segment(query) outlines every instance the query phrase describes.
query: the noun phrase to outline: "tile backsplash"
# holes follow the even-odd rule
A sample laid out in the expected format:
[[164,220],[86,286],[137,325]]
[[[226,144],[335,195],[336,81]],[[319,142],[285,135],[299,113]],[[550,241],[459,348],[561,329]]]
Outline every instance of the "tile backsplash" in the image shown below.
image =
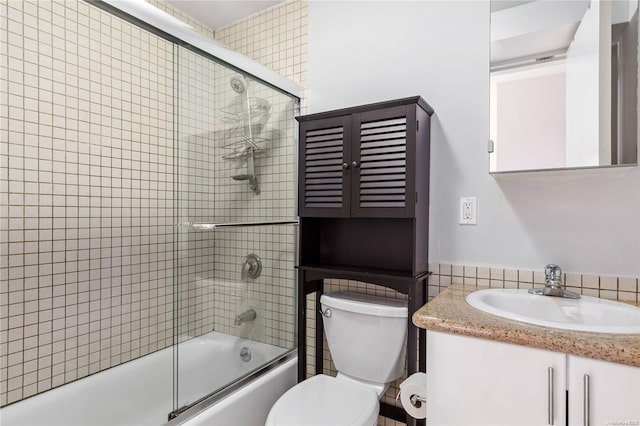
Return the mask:
[[[428,294],[430,298],[435,297],[438,293],[452,284],[468,284],[498,288],[527,288],[543,286],[545,281],[544,270],[518,269],[469,265],[459,265],[431,263],[428,268],[432,272],[428,280]],[[563,272],[562,281],[567,289],[584,295],[634,303],[640,302],[640,277],[622,277],[606,275],[584,274],[573,272]]]

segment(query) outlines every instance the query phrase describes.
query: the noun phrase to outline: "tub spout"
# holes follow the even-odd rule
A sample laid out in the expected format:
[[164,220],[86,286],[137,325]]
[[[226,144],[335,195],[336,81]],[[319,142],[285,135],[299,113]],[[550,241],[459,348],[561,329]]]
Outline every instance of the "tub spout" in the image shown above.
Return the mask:
[[234,325],[238,326],[246,322],[250,322],[255,320],[257,316],[256,312],[254,309],[250,309],[238,315],[237,315],[234,321]]

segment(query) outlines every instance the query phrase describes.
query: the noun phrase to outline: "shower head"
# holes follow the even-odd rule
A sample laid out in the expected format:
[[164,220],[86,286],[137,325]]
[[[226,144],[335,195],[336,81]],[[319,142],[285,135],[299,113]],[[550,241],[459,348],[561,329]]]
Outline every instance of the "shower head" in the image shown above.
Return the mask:
[[231,87],[236,93],[241,94],[245,92],[246,88],[246,81],[244,77],[241,75],[237,74],[233,76],[232,76],[230,80],[230,83]]

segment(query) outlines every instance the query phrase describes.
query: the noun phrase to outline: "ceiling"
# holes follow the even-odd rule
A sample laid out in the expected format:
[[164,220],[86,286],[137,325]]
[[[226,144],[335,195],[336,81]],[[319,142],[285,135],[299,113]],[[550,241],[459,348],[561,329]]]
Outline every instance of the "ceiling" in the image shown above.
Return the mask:
[[491,0],[490,5],[490,12],[495,12],[506,9],[519,6],[528,3],[532,2],[534,0]]
[[197,0],[165,0],[168,4],[184,12],[215,30],[222,28],[232,23],[271,7],[284,1],[285,0]]
[[537,1],[512,1],[492,2],[496,6],[491,15],[491,63],[492,67],[505,65],[510,63],[525,60],[534,60],[539,57],[547,57],[559,54],[563,54],[571,43],[579,24],[589,5],[588,0],[561,0],[549,1],[539,0]]

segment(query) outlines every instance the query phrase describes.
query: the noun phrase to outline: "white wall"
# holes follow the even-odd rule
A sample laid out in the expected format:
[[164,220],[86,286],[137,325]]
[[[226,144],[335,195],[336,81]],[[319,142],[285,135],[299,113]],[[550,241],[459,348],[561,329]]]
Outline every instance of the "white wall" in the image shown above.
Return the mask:
[[[638,276],[640,272],[640,171],[636,168],[625,173],[597,172],[588,174],[536,175],[498,181],[489,175],[486,147],[489,130],[489,2],[435,2],[337,2],[311,1],[309,7],[308,83],[310,113],[336,108],[420,94],[435,108],[432,130],[430,261],[479,264],[539,269],[547,262],[557,262],[567,271]],[[477,196],[479,200],[479,222],[477,226],[458,226],[458,199],[462,196]]]

